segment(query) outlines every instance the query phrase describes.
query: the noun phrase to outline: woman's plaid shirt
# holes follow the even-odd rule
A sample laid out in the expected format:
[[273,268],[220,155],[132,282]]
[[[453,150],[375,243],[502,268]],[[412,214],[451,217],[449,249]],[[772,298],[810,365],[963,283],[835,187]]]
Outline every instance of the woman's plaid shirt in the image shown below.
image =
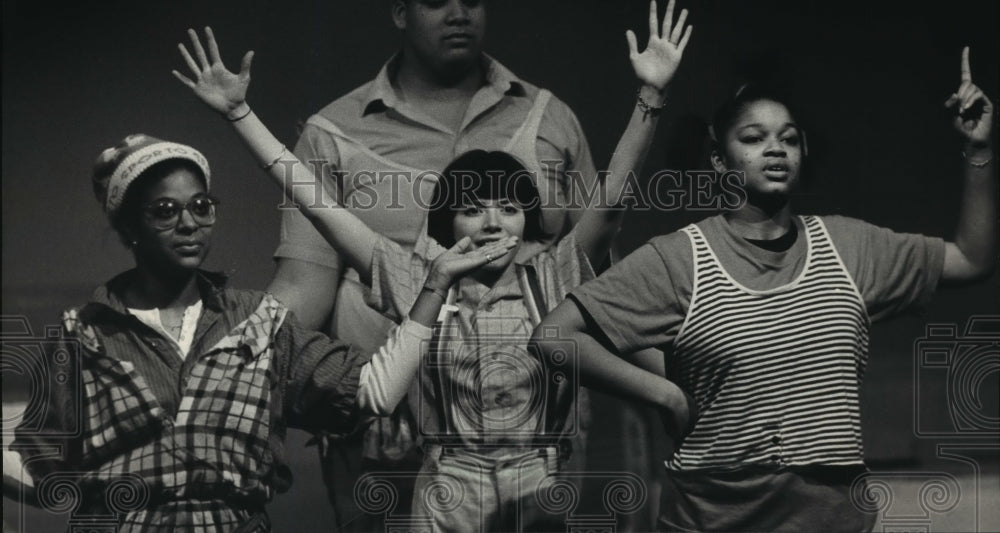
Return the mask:
[[[224,288],[224,278],[216,274],[199,273],[199,286],[204,304],[191,351],[183,362],[161,336],[128,313],[118,296],[132,274],[127,272],[98,289],[90,303],[63,315],[64,340],[48,357],[79,354],[78,375],[47,380],[47,390],[27,412],[40,413],[42,424],[21,423],[13,448],[18,449],[41,490],[46,476],[69,476],[80,491],[82,501],[73,515],[117,513],[122,523],[144,530],[183,528],[208,531],[230,529],[291,483],[289,470],[282,462],[282,443],[287,426],[344,433],[356,429],[359,418],[355,399],[361,367],[369,358],[342,343],[299,327],[286,307],[265,293]],[[116,503],[107,488],[124,477],[140,482],[145,501]],[[38,493],[44,506],[46,495]]]

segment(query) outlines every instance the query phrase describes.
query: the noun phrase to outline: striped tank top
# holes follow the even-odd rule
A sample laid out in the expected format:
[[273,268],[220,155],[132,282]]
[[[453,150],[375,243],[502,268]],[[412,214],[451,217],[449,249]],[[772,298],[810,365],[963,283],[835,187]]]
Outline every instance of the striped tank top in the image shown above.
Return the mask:
[[862,298],[819,217],[802,217],[808,249],[805,265],[794,282],[764,291],[748,289],[733,279],[723,267],[701,230],[695,224],[684,228],[693,246],[694,286],[690,307],[674,343],[674,360],[671,377],[694,396],[702,413],[691,433],[666,465],[671,470],[726,469],[756,464],[778,467],[809,465],[855,465],[863,463],[859,391],[867,359],[869,318]]

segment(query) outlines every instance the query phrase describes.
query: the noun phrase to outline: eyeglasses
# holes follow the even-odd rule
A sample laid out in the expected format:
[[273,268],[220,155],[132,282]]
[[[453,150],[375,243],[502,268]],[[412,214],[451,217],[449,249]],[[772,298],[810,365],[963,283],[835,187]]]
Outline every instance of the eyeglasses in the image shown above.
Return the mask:
[[194,222],[201,226],[212,226],[216,220],[216,206],[220,204],[219,200],[213,197],[205,195],[199,195],[185,203],[169,198],[162,198],[142,206],[143,213],[157,230],[166,230],[175,228],[180,220],[181,212],[185,210],[191,215]]

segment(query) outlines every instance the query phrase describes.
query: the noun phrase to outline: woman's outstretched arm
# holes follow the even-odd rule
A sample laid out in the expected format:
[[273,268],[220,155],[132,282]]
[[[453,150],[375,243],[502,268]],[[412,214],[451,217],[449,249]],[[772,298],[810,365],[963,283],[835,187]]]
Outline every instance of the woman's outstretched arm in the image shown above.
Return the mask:
[[626,33],[629,49],[629,57],[640,86],[637,102],[630,119],[610,161],[606,172],[600,173],[597,180],[598,190],[592,193],[591,204],[584,212],[576,227],[577,241],[593,264],[599,264],[607,253],[620,227],[624,212],[621,206],[623,192],[629,176],[640,171],[653,138],[659,114],[663,106],[667,87],[675,74],[692,33],[692,26],[684,26],[689,12],[683,9],[674,25],[674,12],[675,0],[670,0],[661,26],[658,16],[656,0],[650,1],[649,24],[650,37],[645,49],[639,53],[635,34],[630,30]]
[[175,70],[173,74],[210,108],[226,117],[255,158],[268,173],[271,178],[298,207],[329,243],[345,256],[348,263],[359,272],[365,281],[370,280],[371,257],[378,235],[350,211],[339,206],[310,169],[280,143],[249,107],[245,98],[250,81],[250,70],[253,52],[247,52],[243,57],[239,73],[233,73],[224,66],[211,28],[205,27],[207,52],[194,29],[189,31],[194,58],[183,43],[178,45],[180,52],[191,72],[192,79]]

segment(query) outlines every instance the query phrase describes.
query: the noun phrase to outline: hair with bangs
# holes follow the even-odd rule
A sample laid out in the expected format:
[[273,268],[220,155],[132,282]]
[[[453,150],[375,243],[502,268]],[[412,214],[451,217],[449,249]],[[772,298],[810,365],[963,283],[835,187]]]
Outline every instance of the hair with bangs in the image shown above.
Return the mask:
[[534,183],[535,177],[517,158],[507,152],[499,151],[472,150],[459,156],[446,167],[435,187],[428,219],[428,234],[442,245],[450,248],[455,242],[453,223],[456,212],[471,205],[481,204],[485,200],[507,200],[525,212],[524,240],[531,241],[545,240],[551,237],[542,227],[541,202],[538,190]]

